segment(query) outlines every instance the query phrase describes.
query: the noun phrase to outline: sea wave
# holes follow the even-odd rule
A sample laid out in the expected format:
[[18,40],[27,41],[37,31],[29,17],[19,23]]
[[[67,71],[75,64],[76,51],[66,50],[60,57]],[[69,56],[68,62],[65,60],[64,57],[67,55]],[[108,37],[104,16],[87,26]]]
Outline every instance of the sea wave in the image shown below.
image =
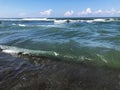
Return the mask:
[[117,54],[120,53],[120,47],[119,34],[120,30],[119,23],[120,25],[119,18],[85,18],[87,19],[82,18],[78,19],[74,18],[64,18],[56,19],[48,18],[48,20],[53,20],[57,23],[55,23],[52,21],[46,21],[46,18],[41,20],[40,19],[35,21],[31,18],[31,20],[26,21],[25,19],[20,21],[2,21],[2,25],[0,27],[0,44],[3,46],[0,46],[3,50],[2,51],[6,53],[13,53],[17,55],[20,54],[26,54],[34,56],[40,56],[53,57],[58,58],[62,60],[69,61],[82,62],[95,64],[99,66],[99,64],[102,65],[106,65],[110,66],[119,67],[120,65],[120,56]]
[[91,56],[82,55],[76,56],[67,54],[63,54],[53,51],[48,51],[34,50],[22,48],[10,46],[2,45],[0,45],[0,48],[2,52],[10,54],[16,57],[21,57],[26,59],[27,56],[28,59],[32,59],[34,56],[34,60],[40,60],[40,58],[47,58],[55,60],[59,60],[64,61],[76,63],[82,63],[95,66],[105,66],[115,68],[120,68],[120,64],[119,60],[113,61],[112,57],[111,59],[110,57],[112,56],[115,58],[113,59],[120,58],[118,55],[115,54],[119,52],[118,51],[112,50],[111,50],[107,53],[102,54],[100,53],[91,53],[93,54],[91,58]]
[[58,24],[71,23],[82,22],[86,22],[90,23],[95,22],[115,22],[113,21],[118,22],[120,22],[120,19],[118,18],[58,18],[60,19],[54,18],[16,18],[18,19],[14,18],[12,19],[8,19],[4,18],[6,19],[0,19],[1,22],[5,21],[18,22],[16,21],[21,22],[33,21],[42,22],[54,22],[54,24]]
[[27,55],[29,57],[36,57],[36,60],[41,57],[45,57],[55,59],[53,58],[66,61],[81,62],[91,61],[92,59],[89,58],[84,56],[79,56],[79,57],[71,55],[60,54],[60,53],[53,51],[49,51],[35,50],[28,49],[22,48],[17,47],[13,46],[0,45],[0,48],[2,52],[10,54],[16,57],[22,56],[26,56]]

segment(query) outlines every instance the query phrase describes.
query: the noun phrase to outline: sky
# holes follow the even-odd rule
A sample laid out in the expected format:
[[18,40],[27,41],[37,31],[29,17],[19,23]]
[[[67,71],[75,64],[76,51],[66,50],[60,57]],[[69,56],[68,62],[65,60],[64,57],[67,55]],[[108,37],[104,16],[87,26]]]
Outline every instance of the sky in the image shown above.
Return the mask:
[[120,15],[120,0],[0,0],[0,18],[12,18],[35,17],[117,17],[115,16],[119,17]]

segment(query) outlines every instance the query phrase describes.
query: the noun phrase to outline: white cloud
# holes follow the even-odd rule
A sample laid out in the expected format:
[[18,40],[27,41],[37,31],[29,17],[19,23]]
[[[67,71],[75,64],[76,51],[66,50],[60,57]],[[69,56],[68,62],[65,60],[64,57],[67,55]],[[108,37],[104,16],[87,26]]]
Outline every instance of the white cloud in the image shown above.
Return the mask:
[[[96,16],[94,17],[101,16],[112,16],[110,17],[115,16],[120,16],[120,9],[113,9],[115,8],[109,9],[102,9],[92,10],[91,8],[87,8],[84,10],[79,12],[75,12],[72,10],[66,11],[64,14],[64,16],[67,16],[65,17],[70,16],[78,16],[85,17],[83,16],[88,17],[94,16],[92,17]],[[37,17],[41,16],[42,17],[46,17],[51,15],[53,11],[52,9],[49,9],[44,11],[38,12],[34,12],[32,13],[24,12],[19,13],[15,16],[22,17]],[[3,15],[2,16],[3,18]],[[4,16],[5,18],[5,15]],[[9,16],[10,18],[10,15]]]
[[95,10],[94,14],[102,14],[104,12],[100,9],[96,11]]
[[120,10],[116,11],[119,13],[117,14],[120,14]]
[[85,15],[92,14],[92,12],[91,8],[87,8],[87,9],[83,11],[78,13],[78,15]]
[[53,10],[51,9],[50,9],[40,12],[40,15],[45,16],[50,16]]
[[75,13],[74,12],[73,10],[69,11],[68,11],[64,13],[64,16],[71,16]]
[[87,13],[85,14],[89,14],[93,12],[92,11],[90,8],[87,8],[85,12]]
[[120,10],[112,9],[110,10],[98,10],[93,12],[94,15],[102,15],[105,16],[103,15],[112,16],[119,15],[120,14]]
[[103,10],[99,9],[94,11],[91,10],[91,8],[87,8],[87,9],[82,11],[77,14],[79,16],[116,16],[120,15],[120,10],[113,9],[107,10]]

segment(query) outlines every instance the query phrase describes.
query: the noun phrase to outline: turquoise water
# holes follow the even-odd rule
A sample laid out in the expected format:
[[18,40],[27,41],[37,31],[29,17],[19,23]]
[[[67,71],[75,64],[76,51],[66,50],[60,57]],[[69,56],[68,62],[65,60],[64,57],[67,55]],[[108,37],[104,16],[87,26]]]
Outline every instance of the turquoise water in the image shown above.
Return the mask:
[[50,19],[44,18],[39,18],[41,19],[35,18],[27,18],[25,19],[0,19],[1,24],[0,25],[0,48],[6,53],[15,54],[21,52],[27,54],[25,53],[30,54],[34,56],[45,56],[49,58],[53,57],[61,59],[66,61],[81,62],[92,65],[99,66],[106,66],[111,67],[120,68],[120,22],[120,18],[48,18]]

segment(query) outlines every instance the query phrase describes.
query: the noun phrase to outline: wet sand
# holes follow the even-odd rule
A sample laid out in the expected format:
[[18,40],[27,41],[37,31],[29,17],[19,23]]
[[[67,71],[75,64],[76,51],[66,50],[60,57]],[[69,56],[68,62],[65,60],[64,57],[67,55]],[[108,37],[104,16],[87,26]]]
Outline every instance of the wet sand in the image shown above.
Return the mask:
[[105,67],[98,67],[87,65],[83,63],[80,63],[66,62],[59,60],[52,60],[46,57],[39,57],[39,60],[38,58],[26,55],[27,56],[14,57],[8,54],[7,54],[0,52],[0,90],[120,90],[120,69],[111,68]]

